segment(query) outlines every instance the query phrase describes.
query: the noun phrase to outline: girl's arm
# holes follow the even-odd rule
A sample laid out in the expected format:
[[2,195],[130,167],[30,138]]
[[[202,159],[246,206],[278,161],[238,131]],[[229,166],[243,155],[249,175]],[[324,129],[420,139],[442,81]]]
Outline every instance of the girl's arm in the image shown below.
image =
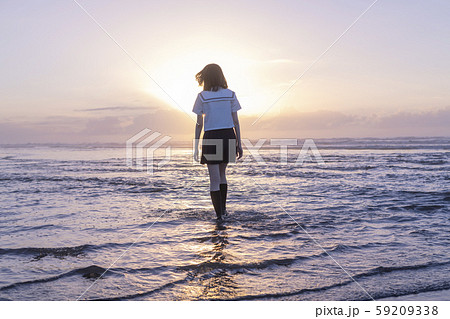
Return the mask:
[[237,112],[232,112],[232,116],[236,134],[237,141],[235,142],[238,144],[236,144],[238,159],[239,159],[242,157],[243,153],[241,142],[240,126],[238,117]]
[[195,134],[194,158],[197,162],[198,160],[198,155],[199,141],[201,133],[203,126],[203,115],[197,115],[197,120],[195,128]]

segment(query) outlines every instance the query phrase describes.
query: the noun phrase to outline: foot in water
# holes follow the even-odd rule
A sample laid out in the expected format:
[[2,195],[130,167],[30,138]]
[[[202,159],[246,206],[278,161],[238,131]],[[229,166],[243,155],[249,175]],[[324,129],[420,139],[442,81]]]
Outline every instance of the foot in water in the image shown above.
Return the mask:
[[222,202],[221,197],[220,190],[216,190],[218,191],[210,191],[211,198],[216,215],[218,220],[222,219],[223,211]]

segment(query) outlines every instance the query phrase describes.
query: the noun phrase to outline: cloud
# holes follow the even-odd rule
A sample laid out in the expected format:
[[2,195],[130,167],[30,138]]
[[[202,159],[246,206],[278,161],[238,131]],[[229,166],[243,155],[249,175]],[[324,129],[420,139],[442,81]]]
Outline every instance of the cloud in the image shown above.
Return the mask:
[[[240,116],[242,134],[243,138],[270,138],[289,137],[293,138],[368,137],[427,136],[450,136],[450,107],[442,109],[417,112],[408,112],[404,111],[383,115],[378,114],[366,115],[347,114],[342,112],[323,110],[311,112],[300,112],[296,111],[286,112],[278,116],[265,116],[253,126],[252,122],[257,118],[253,116]],[[189,141],[194,135],[194,123],[183,112],[173,109],[166,110],[156,109],[152,112],[131,113],[81,116],[53,116],[33,121],[8,121],[0,122],[0,144],[34,143],[123,143],[132,136],[145,128],[171,136],[176,142]]]
[[269,117],[262,117],[255,125],[251,125],[257,117],[243,117],[241,121],[244,130],[252,134],[252,138],[265,137],[284,137],[295,136],[326,137],[385,137],[408,136],[450,136],[450,106],[444,109],[416,112],[408,112],[404,111],[391,114],[382,115],[378,114],[366,115],[362,115],[346,114],[341,112],[325,110],[310,112],[300,112],[296,111],[286,112],[282,115]]
[[136,106],[114,106],[112,107],[103,107],[95,108],[77,109],[74,111],[78,111],[91,112],[96,111],[94,112],[101,111],[133,111],[137,110],[139,111],[152,109],[148,107]]
[[439,127],[443,127],[447,128],[450,127],[450,107],[441,109],[429,111],[414,112],[399,112],[394,114],[383,116],[379,116],[375,115],[371,118],[369,118],[369,121],[372,122],[375,127],[384,128],[396,128],[400,127],[405,128],[416,128]]
[[289,59],[271,59],[273,60],[268,60],[264,61],[264,63],[277,64],[294,64],[299,62]]
[[303,129],[331,129],[340,128],[346,125],[351,125],[358,122],[359,118],[353,115],[349,115],[334,111],[320,110],[322,111],[308,112],[291,112],[272,118],[261,118],[261,123],[256,125],[263,129],[275,129],[285,131]]
[[0,122],[0,144],[29,143],[123,143],[133,135],[145,128],[178,138],[186,138],[194,129],[194,124],[182,111],[172,110],[156,110],[152,113],[146,112],[139,114],[121,114],[102,116],[53,116],[34,121],[17,121]]

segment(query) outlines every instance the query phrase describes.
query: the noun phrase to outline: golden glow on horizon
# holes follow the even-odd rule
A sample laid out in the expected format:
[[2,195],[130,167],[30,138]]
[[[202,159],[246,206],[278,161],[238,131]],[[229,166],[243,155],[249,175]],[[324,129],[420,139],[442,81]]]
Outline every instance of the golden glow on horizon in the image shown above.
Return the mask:
[[[283,60],[265,61],[259,61],[235,54],[226,49],[204,50],[180,48],[181,54],[175,54],[171,56],[167,56],[151,72],[152,76],[167,93],[163,92],[155,83],[148,81],[145,85],[144,91],[156,97],[177,109],[182,109],[190,115],[197,94],[203,89],[197,85],[195,74],[201,70],[204,66],[210,63],[217,63],[222,67],[230,89],[235,91],[242,106],[242,113],[246,115],[259,115],[284,91],[288,84],[281,85],[272,81],[272,72],[276,64],[289,63],[290,61]],[[247,52],[245,49],[239,52]]]

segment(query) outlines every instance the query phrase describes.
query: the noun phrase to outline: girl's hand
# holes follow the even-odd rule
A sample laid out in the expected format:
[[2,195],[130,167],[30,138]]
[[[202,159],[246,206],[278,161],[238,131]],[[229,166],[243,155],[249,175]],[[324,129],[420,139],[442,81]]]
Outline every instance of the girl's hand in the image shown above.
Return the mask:
[[236,153],[238,157],[239,160],[243,155],[243,150],[241,145],[240,144],[236,146]]
[[194,152],[194,153],[193,157],[194,155],[194,160],[197,162],[199,162],[199,155],[198,148],[196,148]]

